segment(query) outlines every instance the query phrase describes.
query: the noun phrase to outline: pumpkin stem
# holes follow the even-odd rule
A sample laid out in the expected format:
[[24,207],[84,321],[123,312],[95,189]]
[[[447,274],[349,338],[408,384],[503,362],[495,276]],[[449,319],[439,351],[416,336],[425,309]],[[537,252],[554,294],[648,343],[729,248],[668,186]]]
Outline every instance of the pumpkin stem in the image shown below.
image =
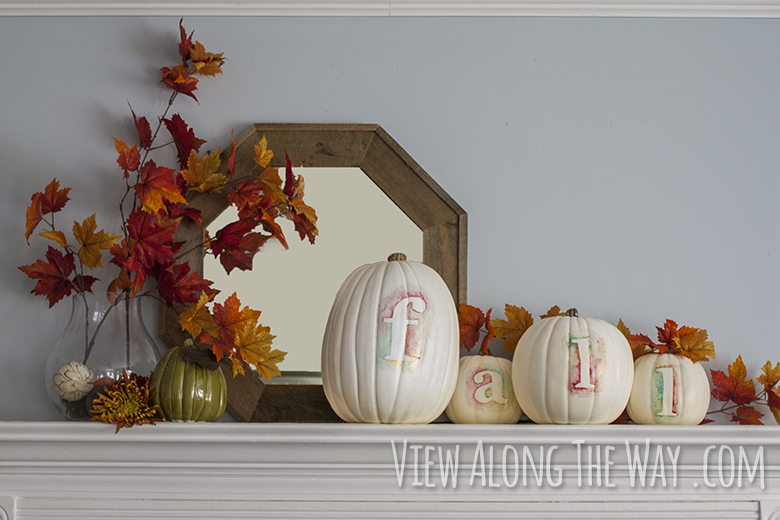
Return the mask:
[[578,317],[578,312],[576,308],[570,308],[572,309],[568,309],[565,313],[566,316],[571,317]]
[[403,261],[407,260],[407,256],[403,253],[394,253],[389,256],[387,260],[390,261]]

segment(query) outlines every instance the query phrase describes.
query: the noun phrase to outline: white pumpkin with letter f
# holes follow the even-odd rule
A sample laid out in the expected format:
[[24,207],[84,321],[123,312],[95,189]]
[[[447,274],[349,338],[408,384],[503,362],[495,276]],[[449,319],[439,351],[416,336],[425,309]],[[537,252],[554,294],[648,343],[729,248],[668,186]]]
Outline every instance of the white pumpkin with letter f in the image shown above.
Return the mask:
[[336,297],[324,333],[322,353],[322,375],[325,394],[334,411],[346,422],[383,423],[427,423],[436,419],[445,409],[455,388],[459,356],[459,334],[456,308],[448,288],[437,272],[422,263],[407,261],[403,255],[395,254],[386,261],[363,266],[355,270],[343,284]]

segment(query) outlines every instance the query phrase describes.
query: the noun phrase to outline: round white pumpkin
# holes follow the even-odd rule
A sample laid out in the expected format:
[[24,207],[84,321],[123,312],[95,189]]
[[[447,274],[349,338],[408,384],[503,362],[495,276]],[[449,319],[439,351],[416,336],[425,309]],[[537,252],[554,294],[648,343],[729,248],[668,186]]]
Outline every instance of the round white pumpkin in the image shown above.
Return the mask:
[[436,419],[445,409],[455,388],[458,370],[459,350],[459,333],[456,308],[449,289],[436,271],[421,263],[406,261],[404,255],[392,255],[388,261],[362,266],[350,275],[339,290],[329,315],[323,340],[321,366],[324,392],[333,410],[346,422],[385,423],[428,423]]
[[634,364],[634,381],[627,409],[629,416],[635,423],[648,425],[659,424],[686,425],[698,425],[704,418],[710,405],[710,386],[704,367],[681,355],[652,353],[639,357]]
[[624,410],[630,395],[633,378],[633,359],[631,349],[626,338],[616,327],[600,319],[578,317],[573,308],[564,316],[546,318],[529,327],[518,343],[513,359],[513,384],[517,399],[522,409],[533,422],[545,424],[608,424],[615,420]]
[[489,355],[462,356],[459,363],[459,374],[455,390],[446,411],[447,416],[453,423],[466,424],[516,424],[523,413],[517,402],[512,385],[512,364],[510,360]]

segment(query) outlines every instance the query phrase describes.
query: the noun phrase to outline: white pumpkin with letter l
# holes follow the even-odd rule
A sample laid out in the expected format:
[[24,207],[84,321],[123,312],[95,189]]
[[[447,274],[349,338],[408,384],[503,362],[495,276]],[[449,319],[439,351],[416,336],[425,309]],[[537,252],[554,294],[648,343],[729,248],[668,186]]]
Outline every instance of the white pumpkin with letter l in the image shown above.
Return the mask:
[[348,422],[377,423],[427,423],[436,419],[445,409],[455,388],[459,357],[458,339],[459,335],[456,308],[449,289],[436,271],[424,264],[408,261],[403,254],[394,254],[386,261],[360,267],[350,275],[339,290],[329,315],[323,340],[322,357],[323,388],[330,404],[339,417]]
[[627,339],[616,327],[602,320],[579,317],[575,309],[570,309],[565,316],[547,317],[529,327],[519,340],[512,362],[513,384],[517,399],[522,409],[533,422],[547,424],[608,424],[618,418],[624,410],[630,396],[634,372],[632,352]]
[[658,336],[657,343],[643,334],[631,334],[626,327],[626,334],[634,351],[635,363],[635,373],[633,386],[627,409],[629,417],[637,424],[656,425],[697,425],[705,418],[710,403],[711,391],[708,377],[700,362],[715,357],[714,343],[710,341],[706,330],[685,326],[679,327],[675,321],[667,319],[662,328],[657,326]]

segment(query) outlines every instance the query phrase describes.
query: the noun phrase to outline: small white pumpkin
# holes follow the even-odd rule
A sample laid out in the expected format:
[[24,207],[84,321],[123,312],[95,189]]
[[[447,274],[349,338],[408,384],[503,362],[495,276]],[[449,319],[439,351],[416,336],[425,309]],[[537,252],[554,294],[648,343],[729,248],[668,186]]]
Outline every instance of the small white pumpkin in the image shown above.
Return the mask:
[[77,401],[83,398],[88,392],[92,390],[94,377],[92,370],[83,364],[75,361],[72,361],[58,368],[53,378],[54,390],[64,401]]
[[529,327],[518,343],[513,359],[513,383],[517,399],[522,409],[533,422],[545,424],[609,424],[621,415],[628,401],[633,379],[633,355],[627,339],[616,327],[602,320],[578,317],[575,309],[570,309],[566,315],[546,318]]
[[651,353],[639,357],[634,364],[634,381],[627,409],[629,416],[635,423],[647,425],[658,424],[689,425],[698,425],[704,418],[710,405],[710,387],[708,378],[704,369],[699,363],[694,363],[686,357],[678,354],[663,354]]
[[512,364],[510,360],[489,355],[462,356],[459,365],[459,374],[455,390],[446,411],[447,416],[453,423],[466,424],[516,424],[523,413],[517,402],[512,384]]
[[459,333],[456,308],[449,289],[436,271],[421,263],[406,261],[403,255],[395,254],[386,261],[360,267],[350,275],[339,290],[329,315],[323,340],[321,366],[324,392],[334,411],[346,422],[385,423],[427,423],[436,419],[445,409],[455,388],[458,370],[459,348]]

